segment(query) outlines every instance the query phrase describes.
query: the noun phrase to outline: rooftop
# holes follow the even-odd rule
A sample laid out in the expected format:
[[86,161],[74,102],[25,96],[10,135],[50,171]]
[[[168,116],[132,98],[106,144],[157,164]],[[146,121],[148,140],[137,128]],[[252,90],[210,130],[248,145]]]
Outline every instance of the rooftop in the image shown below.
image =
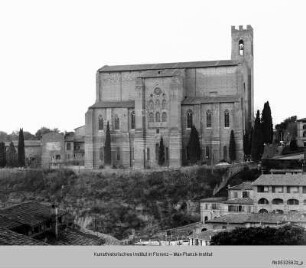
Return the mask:
[[106,102],[100,101],[102,102],[98,102],[91,106],[90,108],[134,108],[135,106],[135,101],[112,101]]
[[33,239],[29,237],[12,231],[5,228],[0,227],[0,245],[47,245],[46,243]]
[[216,229],[218,230],[209,230],[196,234],[198,233],[193,233],[193,234],[189,236],[189,238],[205,240],[206,241],[210,241],[212,236],[213,236],[222,231],[226,231],[227,230],[222,230]]
[[68,228],[67,228],[61,232],[59,238],[59,239],[56,244],[61,245],[88,245],[86,246],[95,245],[101,245],[105,244],[105,240],[94,235],[85,233],[79,230]]
[[[0,210],[0,215],[5,217],[10,220],[13,221],[23,224],[34,226],[44,222],[52,217],[51,208],[51,206],[43,205],[39,203],[35,202],[27,202],[20,204],[16,205],[3,209]],[[63,215],[63,211],[59,211],[59,215]]]
[[250,190],[254,189],[252,187],[252,183],[251,181],[247,181],[245,182],[244,182],[240,184],[235,186],[229,187],[229,190]]
[[287,186],[285,185],[292,186],[306,186],[306,174],[262,174],[257,180],[252,183],[253,186],[261,185],[264,186],[270,186],[268,185],[276,186],[281,186],[279,185]]
[[211,197],[209,198],[201,199],[200,202],[214,203],[219,202],[223,202],[227,200],[227,197]]
[[116,65],[110,66],[106,65],[99,69],[98,72],[111,72],[132,71],[154,70],[163,69],[175,69],[196,68],[218,67],[234,66],[238,65],[240,61],[226,60],[222,60],[218,61],[205,61],[187,62],[167,63],[147,64],[125,65]]

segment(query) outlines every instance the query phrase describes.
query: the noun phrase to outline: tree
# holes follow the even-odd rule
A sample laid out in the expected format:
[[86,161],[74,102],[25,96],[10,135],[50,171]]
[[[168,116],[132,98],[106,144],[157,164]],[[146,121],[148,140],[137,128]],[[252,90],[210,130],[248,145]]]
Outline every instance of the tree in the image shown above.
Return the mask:
[[164,146],[163,142],[163,138],[161,136],[159,147],[159,152],[158,163],[161,167],[164,164],[165,160]]
[[252,136],[253,128],[252,128],[249,130],[245,131],[243,138],[243,147],[245,156],[248,157],[251,155]]
[[0,141],[3,141],[4,142],[9,140],[9,136],[6,132],[0,131]]
[[4,142],[0,142],[0,167],[5,167],[6,165],[6,151],[5,144]]
[[187,148],[187,150],[190,162],[192,163],[196,163],[201,157],[201,148],[199,139],[199,135],[197,130],[194,125],[191,128],[190,136]]
[[291,116],[275,126],[277,135],[276,134],[278,141],[282,141],[289,142],[297,137],[297,116]]
[[19,132],[18,150],[18,166],[23,167],[25,166],[25,153],[24,140],[23,129],[21,128]]
[[260,118],[260,114],[258,109],[257,112],[254,127],[252,138],[251,156],[254,161],[259,161],[263,152],[263,142],[261,125]]
[[7,166],[9,167],[16,167],[18,163],[17,159],[17,155],[15,147],[13,142],[11,142],[7,151],[7,155],[6,153],[7,159],[6,158]]
[[41,127],[35,134],[35,135],[37,139],[41,139],[42,135],[43,135],[50,132],[54,132],[58,133],[60,132],[58,128],[50,129],[46,127]]
[[262,113],[261,123],[262,127],[263,141],[264,143],[271,144],[273,140],[273,124],[272,120],[271,111],[268,100],[264,105],[264,107]]
[[110,134],[109,121],[107,122],[106,135],[104,151],[104,164],[107,165],[111,165],[111,138]]
[[229,151],[229,155],[231,162],[234,162],[236,159],[236,145],[235,141],[234,132],[232,129],[230,135]]
[[221,232],[213,236],[211,240],[211,245],[306,245],[304,234],[304,230],[302,227],[292,226],[289,225],[278,228],[265,227],[265,228],[260,227],[242,228],[237,228],[231,231],[227,232]]

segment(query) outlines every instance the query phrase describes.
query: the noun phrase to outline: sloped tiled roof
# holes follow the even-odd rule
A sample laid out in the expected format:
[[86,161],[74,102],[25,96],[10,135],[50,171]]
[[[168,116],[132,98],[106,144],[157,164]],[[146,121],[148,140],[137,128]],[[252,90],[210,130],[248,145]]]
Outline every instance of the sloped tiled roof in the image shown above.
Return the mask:
[[220,230],[216,229],[218,230],[210,230],[204,231],[200,233],[196,234],[198,233],[193,233],[193,234],[189,236],[189,238],[205,240],[206,241],[210,241],[212,236],[213,236],[222,231],[227,231],[225,230]]
[[218,96],[212,97],[206,96],[208,97],[188,97],[186,98],[182,101],[182,105],[189,105],[207,103],[228,103],[239,102],[240,100],[241,99],[237,96]]
[[22,223],[12,220],[11,220],[6,217],[2,215],[0,215],[0,227],[9,229],[13,229],[15,228],[23,225]]
[[88,108],[134,108],[135,106],[135,102],[134,100],[132,101],[117,101],[98,102]]
[[187,62],[167,63],[147,64],[125,65],[115,65],[111,66],[105,65],[97,71],[102,72],[110,72],[131,71],[153,70],[162,69],[175,69],[196,68],[218,67],[227,66],[235,66],[239,64],[239,61],[229,60],[222,60],[218,61],[205,61]]
[[0,227],[0,245],[28,245],[26,246],[35,245],[47,245],[46,243],[33,239],[30,237],[14,232],[5,228]]
[[257,180],[252,183],[252,185],[257,186],[257,185],[270,186],[268,185],[275,186],[282,186],[280,185],[287,186],[285,185],[292,186],[306,186],[306,174],[264,174],[260,176]]
[[227,198],[225,197],[212,197],[208,198],[205,198],[200,200],[200,202],[214,203],[219,202],[223,202],[227,200]]
[[68,228],[64,230],[60,233],[60,234],[58,242],[55,244],[60,245],[89,245],[87,246],[94,245],[101,245],[105,244],[105,240],[96,236],[89,234],[83,232],[79,230]]
[[242,183],[241,184],[230,187],[229,190],[250,190],[254,189],[252,187],[252,183],[251,181],[247,181]]
[[[42,204],[35,202],[26,202],[24,203],[12,206],[11,207],[0,210],[0,215],[2,215],[9,219],[9,220],[18,222],[32,226],[34,226],[44,222],[52,217],[51,210],[51,206],[42,205]],[[60,211],[59,212],[59,216],[64,214],[64,212]]]

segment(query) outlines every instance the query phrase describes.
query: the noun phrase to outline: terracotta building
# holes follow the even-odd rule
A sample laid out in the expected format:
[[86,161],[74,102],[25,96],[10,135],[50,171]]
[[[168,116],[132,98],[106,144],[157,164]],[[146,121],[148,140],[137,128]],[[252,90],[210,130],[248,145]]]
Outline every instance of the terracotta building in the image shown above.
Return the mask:
[[85,151],[85,168],[97,168],[104,164],[104,150],[106,126],[109,121],[111,133],[112,164],[119,166],[141,168],[157,166],[158,160],[159,144],[162,136],[165,147],[165,165],[172,167],[178,167],[185,163],[187,155],[186,150],[192,124],[196,127],[199,133],[203,161],[210,163],[215,163],[222,159],[229,159],[229,154],[228,150],[231,130],[235,133],[237,160],[243,160],[243,132],[250,127],[253,117],[254,102],[253,75],[253,29],[249,24],[245,29],[241,26],[237,29],[232,25],[231,32],[231,60],[188,62],[114,66],[105,66],[98,70],[96,76],[96,101],[88,110],[86,114]]

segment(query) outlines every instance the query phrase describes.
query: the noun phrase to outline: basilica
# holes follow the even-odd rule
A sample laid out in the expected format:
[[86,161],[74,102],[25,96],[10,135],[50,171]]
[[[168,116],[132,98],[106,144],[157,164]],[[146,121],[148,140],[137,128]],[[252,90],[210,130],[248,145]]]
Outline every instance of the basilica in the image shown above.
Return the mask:
[[164,166],[173,167],[180,167],[188,162],[187,146],[192,125],[198,130],[202,154],[202,162],[213,164],[229,159],[229,146],[231,129],[233,130],[236,144],[236,160],[243,160],[243,133],[251,127],[254,111],[253,42],[253,27],[249,26],[231,27],[231,60],[226,60],[130,65],[104,66],[96,72],[96,102],[88,108],[85,117],[85,168],[96,169],[104,166],[104,151],[107,123],[110,127],[111,143],[112,165],[119,167],[146,168],[153,168],[158,166],[159,147],[161,138],[163,139],[165,158]]

